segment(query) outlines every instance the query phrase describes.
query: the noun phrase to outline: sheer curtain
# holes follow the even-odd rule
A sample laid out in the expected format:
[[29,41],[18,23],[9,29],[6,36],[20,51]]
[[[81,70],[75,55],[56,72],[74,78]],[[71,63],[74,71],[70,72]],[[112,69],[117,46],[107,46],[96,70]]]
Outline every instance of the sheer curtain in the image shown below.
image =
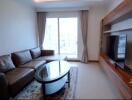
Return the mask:
[[84,49],[83,47],[82,60],[81,58],[82,62],[87,63],[88,61],[88,53],[87,44],[87,40],[88,26],[88,10],[84,10],[80,11],[81,28],[82,36],[83,43]]
[[37,12],[37,24],[38,30],[39,42],[39,46],[42,50],[43,48],[43,44],[45,32],[46,20],[46,12]]

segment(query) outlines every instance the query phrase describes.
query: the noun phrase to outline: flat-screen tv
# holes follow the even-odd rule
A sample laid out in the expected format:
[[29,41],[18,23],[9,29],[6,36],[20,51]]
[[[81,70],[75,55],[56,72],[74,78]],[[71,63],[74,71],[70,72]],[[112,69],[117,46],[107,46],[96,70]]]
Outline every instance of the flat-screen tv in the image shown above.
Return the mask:
[[127,39],[127,35],[123,35],[125,34],[121,35],[112,35],[108,36],[108,56],[118,64],[120,65],[120,67],[124,68],[125,66],[126,51]]
[[125,34],[121,35],[112,35],[108,36],[108,48],[107,53],[110,59],[111,58],[114,62],[115,60],[115,64],[124,69],[128,71],[132,72],[132,34]]
[[132,34],[130,33],[128,34],[127,35],[127,39],[126,52],[125,62],[126,68],[128,68],[132,73]]

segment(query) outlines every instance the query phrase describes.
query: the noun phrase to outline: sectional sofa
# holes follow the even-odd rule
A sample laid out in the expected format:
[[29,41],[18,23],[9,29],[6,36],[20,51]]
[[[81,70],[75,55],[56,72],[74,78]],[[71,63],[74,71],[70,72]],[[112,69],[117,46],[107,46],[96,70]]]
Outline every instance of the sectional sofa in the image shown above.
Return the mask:
[[50,50],[40,50],[40,48],[33,48],[33,49],[21,51],[12,53],[12,54],[0,56],[0,100],[10,99],[8,98],[14,96],[26,85],[31,81],[33,80],[35,71],[38,67],[42,66],[47,62],[54,60],[56,59],[45,59],[49,57],[52,58],[52,55],[54,55],[54,51]]

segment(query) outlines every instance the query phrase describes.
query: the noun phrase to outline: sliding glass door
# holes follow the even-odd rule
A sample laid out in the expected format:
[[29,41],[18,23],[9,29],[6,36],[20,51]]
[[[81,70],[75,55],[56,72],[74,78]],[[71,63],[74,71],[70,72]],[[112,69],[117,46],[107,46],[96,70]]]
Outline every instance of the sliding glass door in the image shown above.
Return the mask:
[[46,29],[44,41],[43,45],[44,49],[56,50],[55,51],[55,53],[58,54],[63,54],[69,56],[73,56],[75,59],[77,56],[77,39],[78,23],[78,19],[75,17],[71,17],[73,18],[47,18],[46,23]]
[[50,50],[54,50],[57,55],[58,53],[58,19],[56,18],[47,18],[46,21],[46,26],[44,39],[43,48],[46,49]]

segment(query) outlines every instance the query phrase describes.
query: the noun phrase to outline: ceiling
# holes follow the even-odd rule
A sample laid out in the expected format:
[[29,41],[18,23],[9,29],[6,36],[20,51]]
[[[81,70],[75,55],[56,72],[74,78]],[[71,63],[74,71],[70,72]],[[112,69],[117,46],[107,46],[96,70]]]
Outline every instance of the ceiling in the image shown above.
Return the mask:
[[[66,9],[70,9],[68,10],[72,9],[70,10],[77,9],[89,9],[90,7],[97,6],[107,6],[114,0],[43,0],[43,3],[42,1],[41,3],[42,0],[39,1],[41,2],[35,2],[34,0],[16,0],[32,6],[36,8],[38,10],[50,11],[59,9],[59,10]],[[35,0],[37,1],[39,0]]]

